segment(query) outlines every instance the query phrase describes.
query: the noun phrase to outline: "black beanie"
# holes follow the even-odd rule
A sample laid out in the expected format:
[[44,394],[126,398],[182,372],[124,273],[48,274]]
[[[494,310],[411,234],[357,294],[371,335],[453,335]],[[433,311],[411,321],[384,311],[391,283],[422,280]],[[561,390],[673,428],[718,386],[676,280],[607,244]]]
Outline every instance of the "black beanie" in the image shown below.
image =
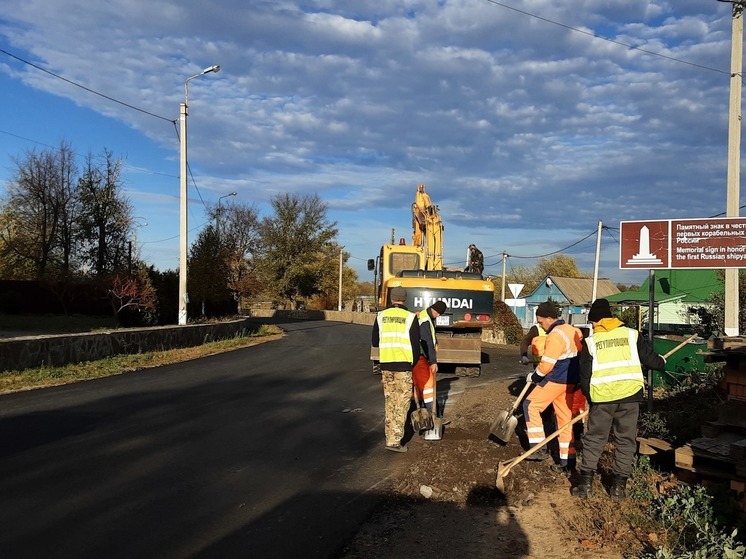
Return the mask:
[[548,301],[544,301],[537,308],[536,312],[536,316],[543,317],[554,318],[558,318],[558,313],[555,305]]
[[442,315],[447,309],[447,308],[446,304],[442,301],[438,301],[433,304],[430,307],[440,315]]
[[612,315],[609,302],[605,299],[596,299],[591,306],[589,311],[588,318],[588,322],[597,322],[604,318],[610,318],[614,315]]

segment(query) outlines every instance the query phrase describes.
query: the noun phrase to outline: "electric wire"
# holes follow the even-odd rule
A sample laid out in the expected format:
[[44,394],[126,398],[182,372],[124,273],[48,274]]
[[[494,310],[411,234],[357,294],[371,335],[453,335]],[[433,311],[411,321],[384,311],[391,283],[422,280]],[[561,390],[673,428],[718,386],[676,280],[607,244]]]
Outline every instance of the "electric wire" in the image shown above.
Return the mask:
[[142,113],[168,122],[175,122],[175,120],[164,117],[119,100],[94,90],[39,66],[31,62],[0,48],[0,52],[23,63],[74,86],[113,102]]
[[730,71],[721,70],[703,65],[680,59],[645,49],[613,39],[612,39],[562,23],[504,4],[495,0],[486,0],[487,2],[534,18],[566,29],[614,44],[633,50],[679,63],[722,74],[730,75]]

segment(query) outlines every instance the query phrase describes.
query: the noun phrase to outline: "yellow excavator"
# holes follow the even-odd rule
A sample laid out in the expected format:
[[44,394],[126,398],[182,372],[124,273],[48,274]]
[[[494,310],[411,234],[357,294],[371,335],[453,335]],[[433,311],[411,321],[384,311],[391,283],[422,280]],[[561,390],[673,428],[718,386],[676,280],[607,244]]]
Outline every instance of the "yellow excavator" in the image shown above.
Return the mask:
[[[447,306],[447,311],[436,319],[436,332],[438,343],[438,362],[455,364],[457,376],[479,376],[481,368],[481,334],[483,329],[493,327],[494,285],[479,273],[443,268],[443,225],[437,205],[433,204],[423,185],[419,183],[412,208],[413,243],[408,246],[402,238],[398,244],[384,244],[377,259],[368,260],[368,269],[375,272],[376,303],[377,311],[390,305],[390,290],[394,287],[403,286],[407,292],[406,306],[416,313],[441,299]],[[377,361],[378,355],[377,348],[371,348],[371,359]]]

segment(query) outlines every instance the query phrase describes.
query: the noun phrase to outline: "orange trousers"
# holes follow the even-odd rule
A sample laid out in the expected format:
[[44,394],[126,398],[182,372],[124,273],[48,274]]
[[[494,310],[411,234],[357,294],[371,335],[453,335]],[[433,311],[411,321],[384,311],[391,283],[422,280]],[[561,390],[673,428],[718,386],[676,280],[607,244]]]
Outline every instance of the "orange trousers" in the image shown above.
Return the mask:
[[[533,447],[542,441],[546,436],[543,425],[541,414],[549,405],[553,405],[558,429],[572,420],[573,412],[573,403],[575,396],[575,386],[562,384],[549,381],[543,386],[535,386],[523,403],[523,411],[526,422],[529,447]],[[560,464],[564,466],[575,466],[575,454],[573,430],[568,428],[558,435]]]
[[432,412],[432,404],[434,397],[435,375],[431,374],[428,360],[421,354],[418,360],[415,364],[412,372],[414,388],[417,390],[418,396],[428,409]]

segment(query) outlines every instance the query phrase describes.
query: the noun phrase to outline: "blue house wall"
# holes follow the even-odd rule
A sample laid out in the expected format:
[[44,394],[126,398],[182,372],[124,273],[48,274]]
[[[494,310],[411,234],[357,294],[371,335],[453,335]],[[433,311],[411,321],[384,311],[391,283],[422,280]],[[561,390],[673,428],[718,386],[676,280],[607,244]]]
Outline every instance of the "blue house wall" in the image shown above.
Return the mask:
[[545,280],[529,295],[525,297],[526,303],[526,307],[517,307],[515,314],[517,318],[521,323],[524,328],[530,328],[535,322],[535,313],[536,309],[541,303],[551,299],[561,307],[562,313],[560,317],[568,322],[573,322],[577,323],[578,319],[573,319],[572,315],[582,315],[584,310],[583,305],[571,305],[569,301],[558,287],[553,283],[549,286]]

